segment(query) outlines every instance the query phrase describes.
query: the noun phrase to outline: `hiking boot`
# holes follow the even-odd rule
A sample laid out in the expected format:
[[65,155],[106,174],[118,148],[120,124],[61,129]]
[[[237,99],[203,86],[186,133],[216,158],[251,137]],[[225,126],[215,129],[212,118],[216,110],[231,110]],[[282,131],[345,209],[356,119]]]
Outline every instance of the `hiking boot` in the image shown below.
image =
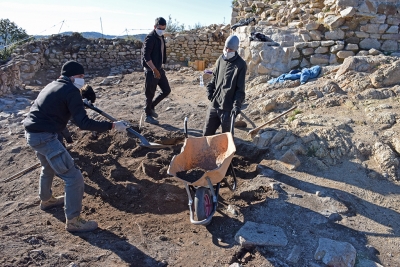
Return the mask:
[[154,109],[151,109],[151,116],[155,118],[158,118],[158,114],[156,113]]
[[157,124],[155,125],[159,124],[159,122],[151,116],[147,115],[145,121],[146,122],[152,124]]
[[83,219],[79,216],[69,220],[67,218],[65,229],[70,232],[83,232],[92,231],[98,228],[98,226],[97,222],[93,221],[87,221]]
[[41,201],[40,203],[40,207],[42,210],[46,210],[51,208],[53,207],[60,206],[64,204],[64,196],[60,196],[56,197],[52,196],[51,197],[49,200],[45,201]]

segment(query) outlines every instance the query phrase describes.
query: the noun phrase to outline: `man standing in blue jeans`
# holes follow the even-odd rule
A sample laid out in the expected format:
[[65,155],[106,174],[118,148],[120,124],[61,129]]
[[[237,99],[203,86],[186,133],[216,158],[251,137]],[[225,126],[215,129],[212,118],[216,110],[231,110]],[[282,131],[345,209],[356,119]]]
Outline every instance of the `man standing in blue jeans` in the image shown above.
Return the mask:
[[[155,111],[155,106],[171,93],[171,91],[168,80],[161,65],[166,63],[166,47],[164,37],[163,35],[166,28],[166,20],[161,17],[155,19],[154,30],[147,35],[143,43],[142,50],[142,63],[145,73],[145,90],[146,102],[145,109],[146,117],[145,121],[152,124],[156,124],[160,123],[155,119],[159,116]],[[161,91],[153,101],[156,91],[158,85],[160,87]]]
[[[81,218],[80,215],[84,190],[84,182],[82,174],[78,168],[76,167],[72,158],[66,149],[58,139],[58,133],[65,129],[68,121],[72,117],[79,129],[102,132],[113,129],[122,132],[126,131],[127,125],[124,121],[120,121],[112,123],[105,121],[98,121],[90,119],[86,113],[79,89],[84,85],[84,69],[82,65],[75,61],[68,61],[62,66],[61,75],[57,80],[50,83],[40,92],[24,121],[25,135],[28,145],[34,149],[42,167],[40,177],[39,189],[40,203],[40,208],[44,210],[64,204],[66,220],[66,230],[73,232],[91,231],[99,227],[95,221],[87,221]],[[65,196],[53,197],[51,188],[54,175],[58,176],[65,181]]]

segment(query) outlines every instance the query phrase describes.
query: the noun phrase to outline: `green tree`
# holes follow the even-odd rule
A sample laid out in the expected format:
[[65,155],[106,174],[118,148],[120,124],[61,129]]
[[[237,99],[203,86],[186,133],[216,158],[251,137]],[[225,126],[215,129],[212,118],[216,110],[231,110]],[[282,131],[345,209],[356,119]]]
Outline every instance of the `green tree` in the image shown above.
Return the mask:
[[184,24],[180,24],[176,19],[173,20],[171,16],[170,14],[167,23],[166,28],[166,32],[174,33],[184,31],[185,27],[185,25]]
[[13,22],[12,22],[8,19],[0,19],[0,46],[4,46],[4,50],[0,53],[0,59],[4,59],[8,58],[11,54],[12,50],[16,47],[14,43],[25,39],[29,36],[28,35],[25,30],[19,27]]
[[190,25],[188,26],[189,30],[197,30],[203,27],[203,25],[199,22],[197,23],[196,23],[192,26]]

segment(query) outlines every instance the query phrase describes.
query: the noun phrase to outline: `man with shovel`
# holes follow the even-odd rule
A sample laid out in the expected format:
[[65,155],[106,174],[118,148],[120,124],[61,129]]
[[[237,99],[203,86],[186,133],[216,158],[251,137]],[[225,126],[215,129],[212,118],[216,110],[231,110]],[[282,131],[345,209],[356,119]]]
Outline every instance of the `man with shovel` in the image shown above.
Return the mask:
[[223,132],[230,132],[230,126],[231,116],[235,117],[240,113],[241,105],[245,98],[245,77],[247,69],[246,62],[238,55],[237,51],[239,47],[239,40],[237,36],[233,35],[227,38],[223,52],[216,62],[216,66],[213,72],[213,76],[207,87],[207,94],[208,98],[211,102],[209,108],[206,118],[203,133],[204,136],[214,135],[217,129],[221,126]]
[[[58,133],[65,129],[68,121],[72,117],[79,129],[102,132],[113,129],[122,132],[126,131],[127,125],[124,121],[119,121],[112,123],[105,121],[98,121],[91,119],[87,116],[79,89],[84,85],[84,69],[82,65],[75,61],[68,61],[62,66],[61,75],[57,80],[50,83],[40,92],[24,121],[25,135],[28,145],[34,149],[42,167],[39,184],[40,208],[44,210],[64,204],[66,220],[66,230],[73,232],[91,231],[97,228],[97,223],[94,221],[86,221],[80,217],[84,187],[84,182],[82,174],[79,169],[75,166],[74,161],[66,149],[58,139]],[[53,197],[51,188],[54,175],[58,176],[65,181],[65,196]]]

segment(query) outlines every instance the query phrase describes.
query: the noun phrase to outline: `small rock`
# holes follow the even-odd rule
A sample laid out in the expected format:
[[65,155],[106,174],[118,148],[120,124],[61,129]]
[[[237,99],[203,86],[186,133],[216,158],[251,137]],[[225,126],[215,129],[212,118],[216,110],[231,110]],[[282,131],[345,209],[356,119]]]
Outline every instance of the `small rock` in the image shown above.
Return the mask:
[[232,215],[237,216],[238,214],[238,212],[236,208],[232,205],[228,205],[227,212],[231,213]]
[[234,126],[238,128],[245,128],[247,127],[247,123],[244,121],[235,121]]
[[349,243],[345,242],[341,242],[325,238],[319,238],[319,242],[318,247],[315,253],[314,258],[319,261],[321,261],[325,264],[329,266],[354,266],[356,257],[356,251],[354,247]]
[[35,249],[28,252],[31,253],[39,253],[39,254],[43,253],[43,250]]
[[293,151],[289,150],[281,157],[279,162],[281,163],[287,168],[291,170],[293,170],[300,166],[301,162],[300,161],[294,153]]
[[242,247],[261,246],[286,246],[288,242],[287,238],[282,228],[276,226],[265,224],[261,224],[249,221],[247,221],[240,229],[235,236],[235,241],[239,243]]
[[162,241],[167,241],[168,239],[168,237],[161,235],[163,236],[159,236],[159,239]]
[[303,249],[299,246],[295,245],[292,250],[287,259],[287,261],[291,262],[292,263],[297,263],[299,260],[301,256],[302,250]]
[[366,245],[366,247],[369,253],[374,256],[379,255],[380,255],[379,251],[374,247],[370,245]]
[[140,193],[140,190],[137,184],[128,184],[126,187],[128,191],[132,194],[136,195]]
[[280,183],[279,183],[273,182],[275,183],[270,183],[269,185],[272,190],[277,191],[281,190]]
[[20,153],[21,149],[21,147],[19,146],[15,147],[14,146],[11,150],[11,153]]
[[331,213],[333,214],[329,215],[328,220],[333,222],[340,221],[342,220],[342,216],[340,214],[336,213]]
[[159,262],[157,266],[161,267],[165,267],[168,266],[168,262],[164,260],[160,261],[162,262]]
[[364,259],[360,259],[356,265],[354,266],[357,267],[382,267],[384,266],[380,264],[370,260]]

